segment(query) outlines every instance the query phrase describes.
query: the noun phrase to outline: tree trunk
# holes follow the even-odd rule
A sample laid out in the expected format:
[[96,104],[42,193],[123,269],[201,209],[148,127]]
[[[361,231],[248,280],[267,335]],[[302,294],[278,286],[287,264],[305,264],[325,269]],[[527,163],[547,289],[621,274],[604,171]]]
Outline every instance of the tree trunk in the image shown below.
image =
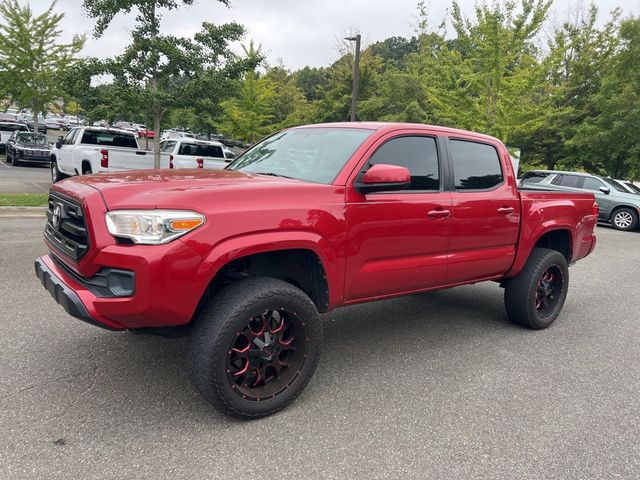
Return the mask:
[[156,110],[154,113],[154,132],[155,132],[153,144],[154,150],[154,168],[159,170],[161,157],[160,152],[160,133],[161,117],[162,115],[160,111]]
[[33,129],[34,133],[38,133],[38,129],[39,125],[38,118],[39,110],[37,106],[33,104],[32,109],[34,121],[34,125]]

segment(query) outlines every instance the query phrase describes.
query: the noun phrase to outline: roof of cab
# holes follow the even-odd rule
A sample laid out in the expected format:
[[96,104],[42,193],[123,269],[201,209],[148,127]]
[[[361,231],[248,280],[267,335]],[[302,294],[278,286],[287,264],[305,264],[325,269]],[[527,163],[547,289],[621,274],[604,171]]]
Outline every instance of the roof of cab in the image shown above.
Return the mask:
[[353,128],[368,129],[378,131],[390,131],[409,128],[442,133],[452,135],[458,135],[488,140],[499,141],[496,137],[480,133],[440,126],[414,123],[390,122],[345,122],[323,123],[293,127],[294,129],[301,128]]

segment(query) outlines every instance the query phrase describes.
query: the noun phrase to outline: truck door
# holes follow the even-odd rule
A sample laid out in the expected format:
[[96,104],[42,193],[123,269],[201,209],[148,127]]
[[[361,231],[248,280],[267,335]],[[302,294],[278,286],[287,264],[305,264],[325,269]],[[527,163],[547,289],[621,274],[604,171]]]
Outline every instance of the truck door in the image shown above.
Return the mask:
[[404,166],[410,170],[412,183],[406,190],[363,194],[352,187],[348,189],[346,217],[349,231],[346,272],[345,301],[350,302],[387,295],[417,291],[444,284],[446,275],[450,225],[451,193],[443,190],[443,143],[423,132],[406,130],[382,137],[371,149],[368,158],[360,170],[351,177],[351,183],[374,164],[388,164]]
[[507,271],[514,260],[516,243],[520,225],[520,203],[513,171],[510,162],[506,157],[501,160],[499,145],[449,137],[447,144],[453,179],[451,234],[449,253],[448,284],[497,276]]
[[67,174],[74,175],[75,171],[73,162],[74,158],[75,142],[79,133],[80,129],[76,128],[69,131],[63,138],[59,150],[58,148],[57,158],[58,168],[63,172]]

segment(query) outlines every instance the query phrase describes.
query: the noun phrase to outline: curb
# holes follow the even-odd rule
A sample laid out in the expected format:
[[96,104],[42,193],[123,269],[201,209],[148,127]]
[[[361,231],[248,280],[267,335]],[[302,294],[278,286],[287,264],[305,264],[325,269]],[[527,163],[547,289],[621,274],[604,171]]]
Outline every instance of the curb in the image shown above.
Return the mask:
[[35,218],[46,217],[47,207],[31,207],[9,206],[2,206],[0,209],[0,218],[16,218],[33,217]]

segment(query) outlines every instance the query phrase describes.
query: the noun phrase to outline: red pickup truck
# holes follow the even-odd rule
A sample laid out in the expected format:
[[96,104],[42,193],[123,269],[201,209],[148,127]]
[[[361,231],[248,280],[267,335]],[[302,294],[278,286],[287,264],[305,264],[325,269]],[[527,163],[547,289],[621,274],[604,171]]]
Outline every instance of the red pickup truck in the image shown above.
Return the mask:
[[193,383],[208,401],[224,413],[243,418],[256,418],[275,412],[291,402],[307,385],[319,359],[322,329],[318,314],[342,306],[484,281],[496,281],[505,289],[506,312],[514,322],[535,329],[548,327],[561,311],[568,289],[568,265],[594,251],[597,208],[592,194],[518,190],[508,151],[498,139],[470,132],[415,124],[341,123],[298,127],[279,132],[257,144],[222,171],[146,171],[74,177],[55,184],[51,190],[44,238],[50,253],[35,260],[36,273],[43,285],[70,315],[103,328],[169,334],[184,330],[190,333],[188,362]]

